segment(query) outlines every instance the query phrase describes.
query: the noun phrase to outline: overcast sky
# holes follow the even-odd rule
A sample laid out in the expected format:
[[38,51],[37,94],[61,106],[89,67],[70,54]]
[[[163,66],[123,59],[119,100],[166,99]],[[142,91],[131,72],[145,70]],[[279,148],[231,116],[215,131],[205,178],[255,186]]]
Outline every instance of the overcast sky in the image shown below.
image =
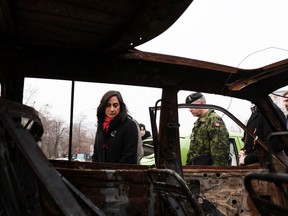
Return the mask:
[[287,41],[288,35],[288,0],[194,0],[189,7],[173,26],[161,35],[145,44],[138,47],[139,49],[149,51],[174,55],[208,61],[237,67],[248,68],[254,68],[268,64],[283,59],[288,58],[288,45]]
[[[288,35],[288,0],[194,0],[190,6],[171,28],[156,38],[138,47],[140,50],[192,58],[242,68],[255,68],[272,63],[276,61],[288,58],[288,45],[287,41]],[[150,131],[150,121],[148,111],[148,107],[154,105],[157,100],[161,97],[161,91],[158,89],[140,87],[136,90],[130,86],[85,83],[77,82],[75,89],[75,112],[77,116],[82,115],[86,115],[87,125],[96,125],[96,109],[103,94],[109,90],[120,90],[124,99],[132,116],[140,122],[145,124]],[[69,110],[71,82],[65,81],[51,81],[43,80],[27,79],[25,86],[27,89],[31,88],[37,90],[34,96],[29,102],[34,105],[37,109],[49,108],[53,115],[58,116],[66,120],[69,119]],[[226,97],[220,97],[213,95],[206,95],[208,103],[220,105],[237,115],[243,123],[250,116],[250,103],[247,102],[241,103],[237,100]],[[180,115],[180,121],[186,122],[190,132],[194,119],[188,111]],[[186,97],[190,92],[179,92],[179,103],[183,103]]]

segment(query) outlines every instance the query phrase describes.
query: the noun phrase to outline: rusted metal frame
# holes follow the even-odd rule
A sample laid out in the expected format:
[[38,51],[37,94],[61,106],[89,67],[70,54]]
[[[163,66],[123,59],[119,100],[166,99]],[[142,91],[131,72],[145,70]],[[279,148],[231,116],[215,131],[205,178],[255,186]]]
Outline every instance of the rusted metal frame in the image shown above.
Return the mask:
[[[223,211],[221,212],[225,215],[237,215],[240,214],[246,215],[248,212],[248,215],[257,215],[258,212],[254,210],[255,208],[247,198],[248,194],[245,190],[244,185],[244,177],[247,173],[252,172],[263,172],[268,170],[261,168],[258,166],[224,166],[220,167],[206,166],[184,166],[183,169],[184,176],[184,180],[188,182],[191,180],[196,180],[200,182],[200,193],[197,197],[199,202],[202,206],[204,211],[208,210],[207,205],[202,205],[204,199],[212,204],[216,204],[216,208],[220,207]],[[227,192],[231,194],[221,198],[222,197],[217,198],[218,194],[220,195],[223,192]],[[260,187],[255,186],[257,189],[269,194],[269,190],[265,190],[259,188]],[[240,200],[233,204],[233,200],[237,200],[238,196]],[[219,188],[215,194],[214,186]],[[233,210],[237,210],[236,212]],[[234,212],[233,214],[230,213]]]
[[[249,135],[255,139],[265,151],[265,152],[269,153],[270,151],[266,143],[255,135],[255,134],[248,130],[246,126],[237,118],[227,110],[219,106],[208,104],[178,104],[178,107],[181,108],[191,108],[189,107],[196,108],[204,108],[218,110],[222,112],[229,117],[238,125]],[[272,153],[272,157],[284,167],[286,167],[285,164],[278,155]],[[152,109],[161,109],[161,107],[152,107],[154,108],[149,108]]]
[[11,15],[10,8],[11,1],[7,0],[0,0],[0,31],[3,38],[3,36],[7,39],[13,39],[15,36],[15,29],[14,22]]
[[159,131],[160,140],[159,145],[157,150],[158,152],[158,160],[156,164],[156,168],[167,168],[173,170],[181,176],[182,176],[182,167],[180,155],[179,127],[177,97],[178,90],[168,87],[164,87],[162,91],[161,110],[160,116]]
[[[150,169],[131,169],[131,167],[126,169],[121,168],[121,169],[114,168],[110,169],[103,168],[99,169],[92,169],[92,167],[84,169],[80,163],[78,168],[73,167],[67,168],[60,168],[58,165],[58,169],[65,177],[69,178],[67,174],[71,175],[75,175],[75,170],[77,170],[77,176],[85,176],[87,179],[87,176],[97,176],[97,179],[100,179],[101,174],[98,173],[106,173],[108,178],[106,184],[109,188],[110,181],[116,181],[120,184],[121,181],[127,182],[131,181],[124,178],[123,180],[122,175],[118,175],[118,177],[114,176],[118,174],[123,174],[129,178],[137,173],[142,173],[145,177],[147,174],[147,180],[153,187],[152,189],[153,191],[165,194],[166,193],[170,194],[170,197],[175,197],[175,203],[179,204],[176,200],[176,198],[183,200],[186,204],[186,199],[189,206],[195,210],[195,212],[201,212],[201,209],[198,204],[196,199],[187,186],[182,178],[175,171],[168,169],[158,169],[154,168]],[[100,185],[105,185],[105,183],[102,178],[101,178]],[[133,181],[139,181],[139,179],[132,177]],[[157,209],[158,204],[151,204]],[[97,189],[99,186],[96,179],[95,178]],[[201,215],[200,213],[196,215]],[[76,191],[77,194],[77,188]],[[151,196],[151,194],[148,195]],[[175,194],[175,196],[172,195]]]
[[158,103],[161,102],[161,99],[157,101],[156,100],[155,107],[149,107],[150,120],[151,124],[152,134],[153,143],[154,151],[155,163],[157,164],[158,153],[159,139],[160,138],[158,133],[157,122],[157,111]]
[[[173,192],[179,194],[184,195],[188,202],[191,206],[197,215],[203,215],[203,212],[197,201],[196,197],[192,194],[187,185],[181,176],[173,170],[169,169],[148,169],[147,171],[150,176],[152,182],[155,190],[159,190],[162,194],[165,190],[165,192],[169,192],[169,193],[171,197]],[[170,188],[169,186],[170,184],[173,188]],[[174,187],[175,190],[173,190]]]
[[130,50],[123,54],[118,57],[120,58],[130,60],[138,60],[157,63],[161,63],[171,65],[185,66],[191,68],[204,69],[221,72],[229,74],[236,74],[239,69],[235,69],[234,67],[223,65],[215,63],[209,62],[193,59],[188,58],[169,55],[149,52],[137,50],[138,49],[130,49]]
[[73,124],[74,120],[73,122],[74,108],[74,102],[75,86],[75,82],[76,81],[72,80],[71,87],[71,95],[70,112],[70,119],[69,134],[69,138],[68,155],[68,160],[71,161],[72,159],[72,150],[73,128]]
[[[1,141],[0,145],[1,153],[1,185],[5,187],[1,189],[3,197],[6,199],[1,201],[3,202],[6,214],[17,215],[28,215],[28,211],[31,214],[40,214],[41,210],[39,199],[39,194],[37,181],[30,168],[27,163],[19,153],[18,149],[14,145],[14,141],[10,139],[2,120],[1,123]],[[14,102],[8,101],[2,98],[0,100],[0,108],[2,112],[13,110],[14,112],[14,117],[15,125],[21,125],[21,118],[17,116],[22,114],[26,118],[31,118],[24,126],[37,141],[40,135],[42,135],[43,131],[40,120],[37,116],[35,110],[29,107],[23,106]],[[31,124],[33,122],[36,124]]]
[[[253,75],[246,78],[243,78],[235,81],[231,83],[227,83],[228,88],[233,91],[238,91],[260,81],[266,79],[270,79],[268,78],[273,77],[279,74],[286,73],[287,73],[288,67],[287,69],[287,64],[280,64],[280,62],[277,62],[277,63],[264,67],[260,71],[258,68],[258,73],[256,73]],[[284,63],[287,61],[280,61]],[[257,71],[257,68],[256,70],[253,71]]]
[[21,192],[23,191],[21,187],[15,170],[10,156],[5,137],[4,132],[1,127],[0,142],[0,168],[1,172],[0,179],[0,186],[1,196],[0,201],[6,215],[28,215],[27,207],[26,207],[23,193]]
[[[219,106],[208,104],[178,104],[178,108],[191,108],[189,107],[196,108],[204,108],[218,110],[222,112],[229,117],[238,125],[252,137],[255,139],[257,139],[261,146],[264,146],[264,150],[265,148],[266,152],[269,152],[269,149],[267,148],[265,143],[254,134],[248,130],[246,126],[237,118],[227,110]],[[156,118],[156,114],[157,110],[160,110],[162,106],[157,106],[157,102],[155,105],[155,107],[151,107],[149,108],[150,112],[150,118],[152,126],[152,128],[156,128],[154,130],[153,137],[154,145],[155,143],[157,144],[156,147],[156,149],[158,145],[162,145],[163,144],[159,142],[159,136],[157,130]],[[276,157],[278,162],[281,162],[279,163],[283,164],[282,160],[276,155],[273,157]],[[166,149],[172,150],[168,148],[167,149],[163,148],[162,148],[161,152],[162,151],[169,151]],[[156,159],[156,163],[157,165],[157,161]]]
[[[197,76],[198,73],[204,73],[206,77],[210,76],[216,81],[209,85],[209,89],[219,93],[223,91],[223,86],[227,77],[233,68],[194,60],[182,59],[183,63],[177,60],[173,60],[172,56],[168,57],[163,55],[163,62],[152,61],[139,58],[139,59],[120,58],[112,54],[105,56],[82,55],[70,53],[57,56],[53,53],[46,53],[39,49],[38,52],[30,51],[16,54],[12,56],[3,56],[3,63],[0,64],[0,67],[13,67],[15,72],[19,72],[24,76],[43,78],[48,78],[82,81],[137,85],[151,87],[161,87],[167,84],[185,90],[191,89],[191,78],[193,78],[193,86],[201,91],[206,87],[198,83],[205,78]],[[105,71],[110,73],[95,73],[95,71]],[[180,73],[182,78],[178,79]]]
[[[266,96],[268,95],[260,97],[254,96],[251,101],[255,104],[266,119],[274,131],[278,132],[281,131],[286,131],[286,127],[279,116],[279,115],[274,108],[272,99],[268,96]],[[267,163],[265,165],[269,168],[271,172],[274,172],[276,167],[273,163],[272,165],[272,159],[277,158],[278,162],[281,161],[279,164],[285,172],[287,169],[287,161],[282,161],[278,155],[273,153],[272,155],[270,154],[268,158]],[[261,139],[258,138],[258,142],[261,146],[255,146],[258,148],[259,152],[259,159],[260,163],[264,165],[264,158],[267,156],[266,153],[272,153],[272,150],[270,145],[262,145],[261,143]],[[281,135],[280,140],[282,140],[283,148],[284,146],[287,150],[288,144],[288,136],[282,136]]]
[[0,113],[0,117],[3,125],[6,129],[18,148],[21,153],[32,169],[39,180],[45,187],[57,205],[64,215],[84,215],[84,212],[75,199],[71,193],[61,179],[56,171],[51,165],[45,157],[43,153],[32,136],[22,127],[18,123],[12,120],[16,117],[19,118],[19,115],[15,115],[13,112],[1,109]]
[[0,98],[0,112],[4,115],[6,114],[12,117],[12,118],[16,118],[20,119],[22,117],[31,120],[40,127],[43,128],[40,117],[39,117],[38,113],[34,108],[9,100],[8,100],[4,98]]
[[[134,169],[129,168],[123,169],[124,168],[117,169],[116,167],[111,169],[95,167],[95,170],[92,167],[83,169],[82,163],[78,163],[80,167],[76,168],[74,166],[69,168],[65,168],[65,166],[61,168],[58,165],[58,169],[62,174],[62,175],[69,179],[69,174],[73,179],[73,176],[83,176],[91,180],[92,176],[95,176],[95,185],[97,188],[106,187],[111,187],[111,181],[117,184],[121,185],[123,181],[128,184],[130,184],[129,181],[139,183],[139,178],[130,176],[137,176],[136,173],[144,174],[140,176],[144,176],[146,178],[141,178],[141,182],[143,179],[147,180],[149,185],[151,185],[151,189],[146,189],[153,193],[148,195],[150,198],[155,191],[155,194],[161,193],[164,194],[166,193],[175,198],[175,203],[181,204],[178,201],[180,200],[187,204],[190,208],[196,208],[196,212],[199,207],[195,198],[191,193],[185,184],[184,180],[176,173],[172,170],[164,169],[155,169],[157,168],[149,169],[138,169],[138,166]],[[154,203],[154,197],[150,199],[153,199],[149,203],[150,207],[156,208],[160,205]],[[107,175],[106,184],[100,173],[106,173]],[[171,204],[169,207],[173,208],[173,202]],[[162,212],[159,209],[154,212]],[[156,197],[155,202],[158,202]],[[173,183],[175,179],[175,184]],[[80,187],[85,187],[84,185]],[[77,194],[77,188],[76,191]]]
[[[268,121],[272,128],[277,131],[286,131],[286,127],[285,123],[282,122],[281,119],[278,114],[274,108],[272,103],[273,103],[272,99],[268,96],[264,97],[262,97],[258,98],[257,96],[255,103],[261,112]],[[288,136],[287,139],[284,139],[286,145],[288,148]]]
[[85,206],[85,209],[88,209],[90,214],[100,216],[105,216],[106,214],[97,207],[80,191],[72,184],[63,176],[58,172],[59,176],[61,177],[63,181],[75,196],[78,201],[82,203],[81,204]]
[[[9,68],[6,72],[5,70],[7,69],[1,69],[2,80],[1,81],[1,94],[2,98],[6,98],[17,102],[22,103],[23,97],[24,81],[24,77],[20,75],[22,74],[17,74],[16,70],[14,70],[11,68]],[[1,62],[0,64],[1,66]]]
[[250,132],[247,129],[247,128],[240,120],[227,110],[224,108],[216,105],[208,104],[178,104],[178,107],[181,108],[199,108],[199,109],[203,108],[208,109],[212,109],[221,111],[221,112],[229,117],[238,125],[245,131]]
[[[193,107],[194,108],[202,108],[213,109],[218,110],[222,112],[229,117],[239,126],[250,136],[253,137],[254,140],[257,140],[257,142],[265,152],[270,153],[269,147],[266,142],[265,142],[260,138],[252,132],[248,130],[248,128],[232,114],[227,110],[219,106],[208,104],[180,104],[177,106],[185,108]],[[285,168],[286,166],[279,156],[274,153],[272,153],[271,156],[274,159],[283,167]],[[264,165],[266,164],[261,164]]]
[[[283,215],[283,212],[284,213],[288,214],[288,208],[284,206],[277,205],[266,199],[257,195],[253,185],[253,180],[258,180],[271,182],[275,184],[275,185],[279,185],[288,184],[288,175],[285,173],[262,173],[252,172],[250,173],[249,173],[245,176],[244,181],[245,187],[251,198],[254,204],[259,211],[261,215]],[[284,194],[286,197],[286,193],[284,190]],[[280,188],[280,192],[282,192],[283,194],[283,192]]]
[[[253,139],[257,140],[258,143],[263,147],[266,152],[270,152],[268,146],[267,148],[267,144],[250,131],[247,128],[244,124],[231,113],[227,110],[219,106],[208,104],[178,104],[178,107],[181,108],[188,108],[192,107],[193,108],[202,108],[213,109],[218,110],[222,112],[230,118],[250,136],[254,138]],[[282,160],[275,154],[272,153],[273,157],[284,167],[286,167]],[[152,107],[149,109],[161,109],[161,107]]]

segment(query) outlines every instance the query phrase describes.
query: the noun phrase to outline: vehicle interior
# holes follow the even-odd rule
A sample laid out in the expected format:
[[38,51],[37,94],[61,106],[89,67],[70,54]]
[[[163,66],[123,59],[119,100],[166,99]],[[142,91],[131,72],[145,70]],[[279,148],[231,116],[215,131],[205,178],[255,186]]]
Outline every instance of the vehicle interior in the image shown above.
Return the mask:
[[[253,69],[245,69],[212,62],[152,52],[142,51],[136,47],[160,35],[175,23],[191,4],[193,0],[169,1],[125,0],[119,4],[112,1],[69,1],[59,0],[15,1],[0,0],[0,76],[1,80],[0,119],[1,130],[0,149],[0,215],[257,215],[284,215],[288,214],[287,173],[287,155],[288,137],[287,129],[277,114],[271,102],[271,96],[277,96],[279,101],[283,100],[281,89],[288,86],[288,59],[286,59]],[[101,95],[104,86],[100,86],[96,92],[88,91],[83,95],[76,93],[82,84],[87,90],[89,85],[94,83],[115,88],[124,85],[143,88],[156,89],[155,99],[145,105],[153,140],[155,165],[98,163],[89,161],[89,146],[93,144],[94,134],[81,141],[87,150],[86,156],[75,147],[75,128],[81,130],[85,117],[78,119],[74,112],[78,111],[78,104],[82,103],[80,98],[86,98],[94,103],[89,109],[94,114],[98,103],[92,95]],[[190,130],[193,125],[192,116],[182,118],[181,109],[188,113],[187,109],[193,105],[184,104],[184,97],[191,92],[202,92],[214,96],[233,98],[249,104],[255,104],[269,123],[274,132],[270,135],[279,137],[283,151],[276,153],[269,148],[269,141],[262,140],[246,127],[244,120],[239,120],[238,113],[233,113],[223,104],[214,103],[198,106],[217,110],[237,125],[237,132],[246,132],[254,139],[259,153],[259,164],[250,166],[209,166],[183,165],[181,159],[180,136],[183,128]],[[56,91],[55,95],[61,95],[67,89],[68,94],[55,104],[65,108],[68,127],[62,125],[63,119],[51,119],[48,100],[54,89],[43,85],[44,89],[49,91],[44,94],[43,105],[32,98],[34,92],[28,92],[27,82],[32,79],[39,84],[43,80],[50,82],[60,82],[61,88]],[[65,131],[65,151],[58,146],[60,139],[47,140],[51,134],[46,131],[61,133]],[[56,146],[57,152],[49,152],[48,146]],[[96,118],[91,121],[95,131]],[[135,90],[134,99],[139,96]],[[238,161],[238,151],[234,159]],[[189,121],[187,128],[182,126]],[[81,153],[81,157],[77,158],[77,153]]]

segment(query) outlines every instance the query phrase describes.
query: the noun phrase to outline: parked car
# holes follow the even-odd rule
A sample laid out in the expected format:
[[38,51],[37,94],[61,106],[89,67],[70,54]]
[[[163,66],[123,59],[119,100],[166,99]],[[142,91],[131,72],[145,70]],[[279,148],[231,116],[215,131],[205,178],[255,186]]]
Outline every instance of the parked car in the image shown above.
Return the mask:
[[[242,139],[243,135],[240,133],[230,133],[229,136],[230,152],[231,166],[235,166],[239,165],[238,162],[238,155],[239,151],[243,148],[243,143]],[[155,163],[153,140],[152,138],[148,138],[148,139],[143,140],[144,155],[140,162],[141,165],[154,165]],[[182,165],[186,165],[187,155],[188,149],[189,151],[190,139],[190,135],[186,135],[188,136],[181,136],[180,139],[180,143],[181,159]]]

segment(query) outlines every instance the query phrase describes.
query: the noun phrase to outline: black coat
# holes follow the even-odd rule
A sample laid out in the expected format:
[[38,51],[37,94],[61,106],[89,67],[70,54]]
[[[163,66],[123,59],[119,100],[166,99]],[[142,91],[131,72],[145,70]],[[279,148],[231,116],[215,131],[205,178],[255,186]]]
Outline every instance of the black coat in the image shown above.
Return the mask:
[[110,122],[108,133],[104,133],[102,124],[98,126],[96,134],[95,142],[94,147],[94,154],[92,157],[92,161],[95,162],[120,163],[129,164],[137,164],[137,155],[138,135],[139,137],[137,126],[135,122],[131,119],[127,117],[125,121],[122,121],[117,117]]
[[[273,131],[269,123],[268,122],[259,110],[256,110],[256,111],[252,113],[247,123],[247,126],[250,131],[255,133],[260,139],[268,143],[271,148],[274,152],[278,152],[282,150],[283,150],[280,139],[277,137],[272,137],[269,141],[268,138],[269,136]],[[246,152],[247,156],[246,156],[244,161],[245,165],[255,163],[259,161],[258,155],[254,144],[254,138],[249,135],[245,133],[244,134],[244,148]],[[281,109],[278,106],[274,105],[274,107],[276,110],[283,123],[285,123],[285,116]]]
[[142,140],[144,140],[151,137],[151,133],[150,132],[145,130],[145,134],[142,136]]

